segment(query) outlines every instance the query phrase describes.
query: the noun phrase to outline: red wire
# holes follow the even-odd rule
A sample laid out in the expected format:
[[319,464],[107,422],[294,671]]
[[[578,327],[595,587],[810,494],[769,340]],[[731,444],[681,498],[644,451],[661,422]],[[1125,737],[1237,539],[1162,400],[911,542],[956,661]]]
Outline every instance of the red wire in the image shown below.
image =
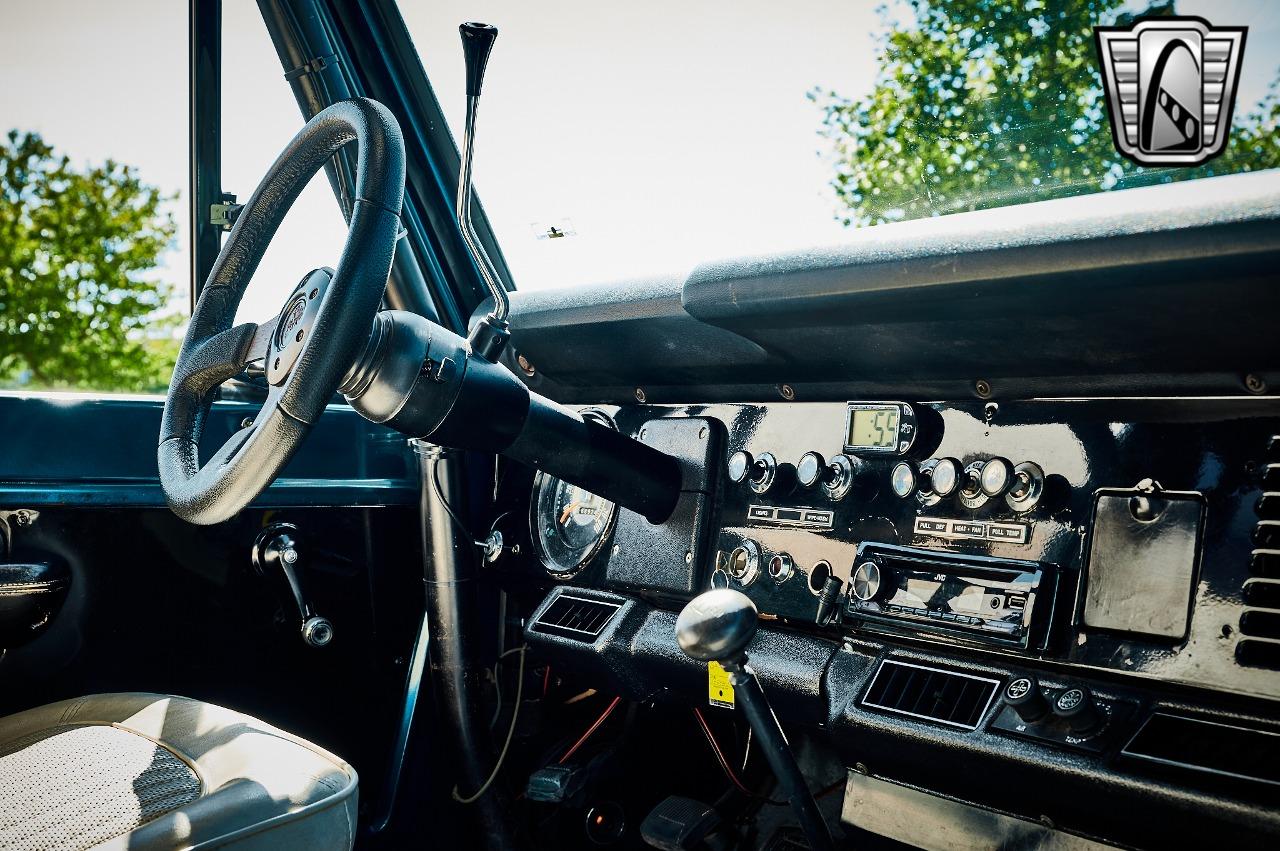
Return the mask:
[[698,716],[698,724],[703,730],[703,735],[707,737],[708,743],[716,753],[716,758],[730,781],[744,795],[751,797],[756,797],[755,793],[744,786],[733,770],[727,759],[724,759],[724,752],[719,747],[719,743],[712,734],[712,730],[707,723],[707,719],[703,718],[703,711],[694,705],[694,714]]
[[586,731],[558,762],[558,764],[564,765],[597,730],[612,713],[620,701],[620,696],[614,698],[601,715]]
[[547,665],[545,671],[542,692],[542,697],[546,699],[549,689],[551,670],[551,666]]
[[703,716],[703,711],[694,705],[694,714],[698,716],[698,722],[713,751],[716,751],[716,759],[724,770],[724,774],[742,794],[775,806],[785,805],[787,801],[775,801],[771,798],[752,791],[745,787],[737,777],[727,759],[724,759],[724,753],[707,721]]

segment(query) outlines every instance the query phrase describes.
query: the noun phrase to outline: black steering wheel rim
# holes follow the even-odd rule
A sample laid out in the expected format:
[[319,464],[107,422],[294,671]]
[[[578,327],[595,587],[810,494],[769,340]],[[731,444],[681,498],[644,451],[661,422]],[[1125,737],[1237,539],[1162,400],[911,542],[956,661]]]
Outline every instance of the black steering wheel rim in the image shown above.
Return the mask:
[[[218,523],[235,515],[272,482],[317,420],[365,345],[389,275],[399,224],[405,177],[404,141],[394,116],[378,102],[361,98],[333,104],[312,118],[277,158],[240,214],[215,263],[193,312],[166,398],[158,446],[159,477],[169,506],[183,519],[200,524]],[[201,467],[198,455],[201,434],[217,387],[258,358],[267,358],[281,339],[277,326],[290,320],[290,309],[265,324],[231,326],[245,289],[283,218],[309,180],[335,152],[353,141],[357,145],[355,195],[347,239],[335,272],[318,290],[319,307],[307,316],[306,336],[297,340],[290,370],[272,377],[267,402],[252,423],[233,436]],[[312,273],[291,293],[289,306],[299,290],[306,292]]]

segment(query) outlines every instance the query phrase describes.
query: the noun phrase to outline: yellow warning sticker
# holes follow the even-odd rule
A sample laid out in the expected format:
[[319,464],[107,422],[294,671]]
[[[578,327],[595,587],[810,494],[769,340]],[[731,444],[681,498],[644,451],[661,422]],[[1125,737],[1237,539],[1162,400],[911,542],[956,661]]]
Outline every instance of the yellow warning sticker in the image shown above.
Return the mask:
[[734,708],[734,690],[728,672],[718,663],[713,661],[708,663],[708,673],[709,701],[711,705],[728,708]]

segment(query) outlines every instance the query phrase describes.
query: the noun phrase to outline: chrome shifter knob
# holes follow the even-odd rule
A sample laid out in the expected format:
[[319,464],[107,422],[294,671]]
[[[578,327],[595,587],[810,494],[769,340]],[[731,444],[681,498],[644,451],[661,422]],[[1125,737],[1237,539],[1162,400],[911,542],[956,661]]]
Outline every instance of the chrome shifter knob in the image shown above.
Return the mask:
[[675,629],[678,644],[687,655],[698,661],[736,661],[742,656],[758,626],[758,613],[755,605],[749,597],[734,589],[716,589],[701,594],[686,605],[678,617]]

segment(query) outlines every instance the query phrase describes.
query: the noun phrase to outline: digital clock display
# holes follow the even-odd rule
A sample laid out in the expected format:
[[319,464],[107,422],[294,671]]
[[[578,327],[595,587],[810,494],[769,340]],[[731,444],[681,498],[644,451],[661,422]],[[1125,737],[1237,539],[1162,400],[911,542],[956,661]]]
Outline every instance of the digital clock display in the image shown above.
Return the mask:
[[851,408],[848,423],[847,445],[851,450],[864,449],[889,450],[897,449],[899,438],[900,408],[894,404],[880,407]]

